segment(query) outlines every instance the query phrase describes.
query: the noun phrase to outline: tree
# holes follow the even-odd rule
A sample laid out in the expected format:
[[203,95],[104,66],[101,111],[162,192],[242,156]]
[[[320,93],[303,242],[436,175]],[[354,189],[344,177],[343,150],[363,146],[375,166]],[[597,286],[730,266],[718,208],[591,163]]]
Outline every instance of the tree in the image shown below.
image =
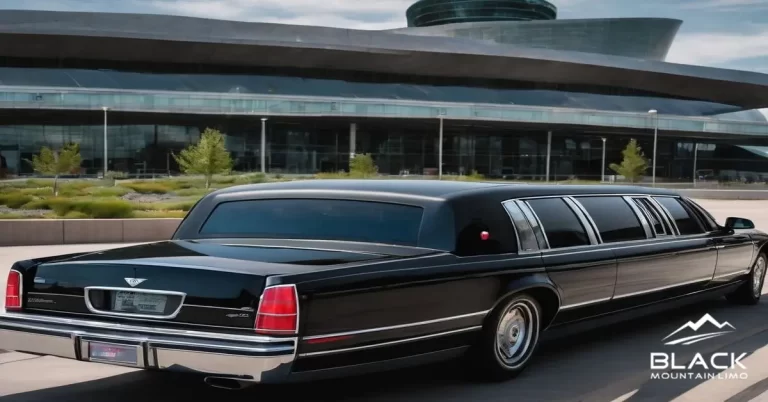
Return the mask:
[[220,131],[208,127],[202,134],[198,143],[190,145],[179,153],[179,155],[173,154],[174,158],[179,165],[181,171],[187,174],[199,174],[205,176],[205,184],[207,190],[210,186],[210,182],[213,175],[218,174],[227,173],[231,170],[233,163],[230,153],[227,151],[224,137]]
[[34,171],[44,175],[54,175],[53,191],[54,195],[58,197],[58,179],[59,175],[70,173],[78,173],[82,160],[78,144],[71,143],[66,145],[59,151],[55,151],[47,147],[43,147],[38,155],[33,155],[32,164]]
[[633,138],[622,152],[623,156],[623,159],[620,165],[613,163],[610,165],[610,169],[622,176],[632,183],[636,183],[642,180],[644,174],[648,167],[648,161],[645,157],[640,146],[638,145],[636,140]]
[[378,174],[378,169],[373,160],[371,156],[367,154],[358,154],[351,158],[349,163],[350,167],[350,176],[354,177],[367,178]]

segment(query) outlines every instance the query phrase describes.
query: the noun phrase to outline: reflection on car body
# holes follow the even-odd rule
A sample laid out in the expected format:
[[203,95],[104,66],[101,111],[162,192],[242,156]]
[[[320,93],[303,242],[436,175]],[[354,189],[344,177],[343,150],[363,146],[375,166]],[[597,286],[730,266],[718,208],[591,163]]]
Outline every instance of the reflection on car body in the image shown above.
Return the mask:
[[[358,181],[317,180],[242,186],[216,191],[203,198],[186,216],[171,241],[16,262],[8,278],[6,312],[0,315],[0,348],[151,369],[181,370],[205,374],[211,386],[234,387],[261,382],[285,382],[361,373],[467,356],[475,372],[494,379],[512,378],[529,364],[544,331],[571,323],[648,308],[667,308],[670,302],[694,302],[700,297],[725,296],[734,303],[755,304],[759,300],[765,274],[768,237],[745,218],[730,218],[720,226],[707,211],[693,201],[666,190],[616,186],[551,186],[429,181]],[[142,306],[126,305],[126,300],[141,300]]]

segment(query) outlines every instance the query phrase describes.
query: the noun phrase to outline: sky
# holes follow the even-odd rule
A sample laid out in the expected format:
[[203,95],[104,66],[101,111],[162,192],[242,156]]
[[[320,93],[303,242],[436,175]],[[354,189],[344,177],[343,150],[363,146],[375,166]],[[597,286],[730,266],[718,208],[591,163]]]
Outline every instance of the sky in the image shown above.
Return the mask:
[[[683,20],[683,24],[666,61],[671,62],[768,73],[768,0],[550,0],[558,9],[558,19],[628,17],[663,17]],[[329,26],[359,29],[386,29],[406,26],[405,9],[416,0],[0,0],[0,9],[24,9],[70,11],[157,13],[235,20]]]

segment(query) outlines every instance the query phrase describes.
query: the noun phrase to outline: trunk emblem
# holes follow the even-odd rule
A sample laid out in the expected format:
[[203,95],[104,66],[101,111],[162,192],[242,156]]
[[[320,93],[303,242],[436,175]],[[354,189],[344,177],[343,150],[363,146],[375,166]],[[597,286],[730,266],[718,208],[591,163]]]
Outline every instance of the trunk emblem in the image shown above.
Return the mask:
[[132,287],[134,287],[146,281],[146,279],[136,278],[124,278],[127,283]]

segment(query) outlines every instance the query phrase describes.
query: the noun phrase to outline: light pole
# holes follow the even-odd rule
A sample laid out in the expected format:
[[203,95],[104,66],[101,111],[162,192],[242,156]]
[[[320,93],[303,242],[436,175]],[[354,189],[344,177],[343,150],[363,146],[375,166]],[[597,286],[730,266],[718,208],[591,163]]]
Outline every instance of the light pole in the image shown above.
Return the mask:
[[266,124],[267,118],[261,118],[261,142],[260,155],[261,173],[266,174]]
[[694,142],[694,152],[693,173],[693,184],[694,188],[696,186],[697,174],[697,162],[698,146],[698,142]]
[[607,140],[604,136],[602,139],[603,146],[602,149],[602,155],[601,176],[601,183],[605,182],[605,172],[606,152],[606,140]]
[[653,116],[654,116],[655,120],[654,131],[653,155],[652,164],[653,162],[652,171],[652,184],[655,188],[656,178],[656,171],[657,159],[656,161],[657,153],[657,148],[658,126],[658,111],[654,109],[648,111],[648,113]]
[[108,128],[107,113],[109,108],[105,106],[101,108],[104,112],[104,118],[103,141],[104,145],[103,156],[103,176],[106,180],[108,169],[108,145],[107,140],[108,142],[107,134]]
[[439,117],[440,126],[439,124],[439,133],[438,156],[438,177],[440,181],[442,179],[443,171],[443,136],[444,122],[443,117],[441,114]]

